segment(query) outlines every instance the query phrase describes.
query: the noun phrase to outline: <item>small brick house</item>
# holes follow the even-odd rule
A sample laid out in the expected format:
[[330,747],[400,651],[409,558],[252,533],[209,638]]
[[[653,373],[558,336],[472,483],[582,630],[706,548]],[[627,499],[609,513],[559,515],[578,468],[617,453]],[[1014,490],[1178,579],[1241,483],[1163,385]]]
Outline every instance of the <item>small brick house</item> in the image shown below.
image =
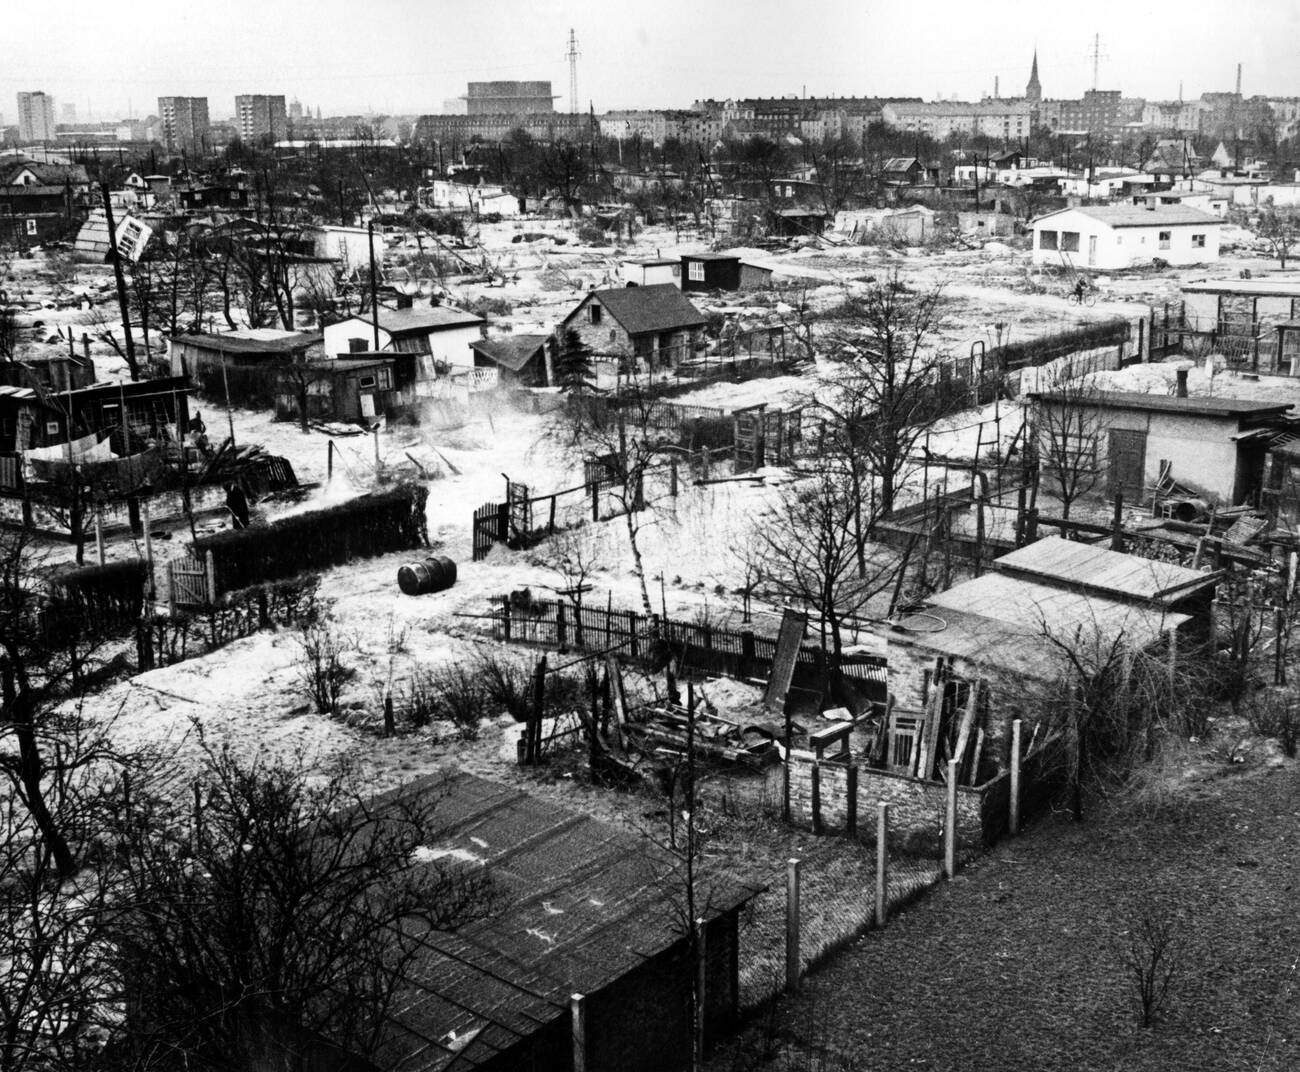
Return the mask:
[[671,284],[653,285],[591,291],[561,323],[559,334],[572,327],[597,356],[618,356],[624,371],[639,371],[642,364],[649,371],[675,367],[683,361],[690,359],[701,345],[705,318],[677,287]]

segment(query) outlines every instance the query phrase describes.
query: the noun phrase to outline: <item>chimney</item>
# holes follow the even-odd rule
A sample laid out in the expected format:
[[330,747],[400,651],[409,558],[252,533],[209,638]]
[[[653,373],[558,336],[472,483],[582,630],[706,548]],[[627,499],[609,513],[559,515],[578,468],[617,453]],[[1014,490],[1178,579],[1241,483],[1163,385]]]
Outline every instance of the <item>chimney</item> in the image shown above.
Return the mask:
[[1183,398],[1188,398],[1188,369],[1178,369],[1176,372],[1176,397]]

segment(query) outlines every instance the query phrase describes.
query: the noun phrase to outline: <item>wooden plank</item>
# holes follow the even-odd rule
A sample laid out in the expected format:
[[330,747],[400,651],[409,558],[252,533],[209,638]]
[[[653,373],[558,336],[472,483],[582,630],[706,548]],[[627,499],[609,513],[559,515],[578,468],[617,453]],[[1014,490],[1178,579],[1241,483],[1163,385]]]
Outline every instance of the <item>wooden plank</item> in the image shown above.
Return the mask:
[[963,710],[952,758],[958,760],[958,770],[963,761],[978,708],[978,702],[981,683],[980,679],[976,679],[970,682],[967,702]]
[[762,704],[769,713],[778,714],[783,712],[786,698],[793,675],[795,664],[799,656],[807,621],[807,614],[787,609],[783,613],[767,687]]
[[977,780],[979,768],[979,762],[985,738],[985,731],[983,727],[979,727],[976,733],[969,770],[967,777],[967,785],[977,785]]
[[942,709],[944,687],[948,677],[947,668],[943,659],[938,658],[930,682],[931,690],[926,707],[926,724],[921,753],[918,759],[917,776],[924,779],[929,779],[934,766]]

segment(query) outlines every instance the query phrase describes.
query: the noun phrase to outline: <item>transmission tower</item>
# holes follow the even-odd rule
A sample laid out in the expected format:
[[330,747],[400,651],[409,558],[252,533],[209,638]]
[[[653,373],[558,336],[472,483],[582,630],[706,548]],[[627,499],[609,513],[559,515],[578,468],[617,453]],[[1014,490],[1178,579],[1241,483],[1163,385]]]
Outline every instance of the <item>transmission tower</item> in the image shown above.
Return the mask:
[[1092,59],[1093,73],[1093,91],[1097,90],[1099,86],[1099,66],[1101,59],[1110,57],[1101,47],[1099,34],[1095,34],[1093,43],[1088,52],[1088,56]]
[[571,114],[578,114],[577,69],[577,60],[580,56],[574,30],[571,27],[568,42],[568,49],[566,55],[569,66],[569,110]]

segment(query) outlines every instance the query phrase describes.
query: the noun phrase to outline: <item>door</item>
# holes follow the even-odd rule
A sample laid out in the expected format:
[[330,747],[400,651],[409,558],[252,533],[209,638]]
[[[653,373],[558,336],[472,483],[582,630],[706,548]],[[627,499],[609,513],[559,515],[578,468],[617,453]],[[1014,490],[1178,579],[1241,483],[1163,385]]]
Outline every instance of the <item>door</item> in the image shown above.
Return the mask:
[[1087,264],[1091,267],[1096,265],[1096,259],[1098,239],[1096,235],[1090,235],[1088,239]]
[[1108,446],[1109,473],[1108,496],[1113,499],[1117,493],[1122,494],[1126,502],[1137,503],[1143,500],[1146,439],[1146,432],[1118,429],[1110,429]]
[[375,399],[374,393],[362,393],[360,396],[361,415],[365,418],[374,418],[377,414]]

